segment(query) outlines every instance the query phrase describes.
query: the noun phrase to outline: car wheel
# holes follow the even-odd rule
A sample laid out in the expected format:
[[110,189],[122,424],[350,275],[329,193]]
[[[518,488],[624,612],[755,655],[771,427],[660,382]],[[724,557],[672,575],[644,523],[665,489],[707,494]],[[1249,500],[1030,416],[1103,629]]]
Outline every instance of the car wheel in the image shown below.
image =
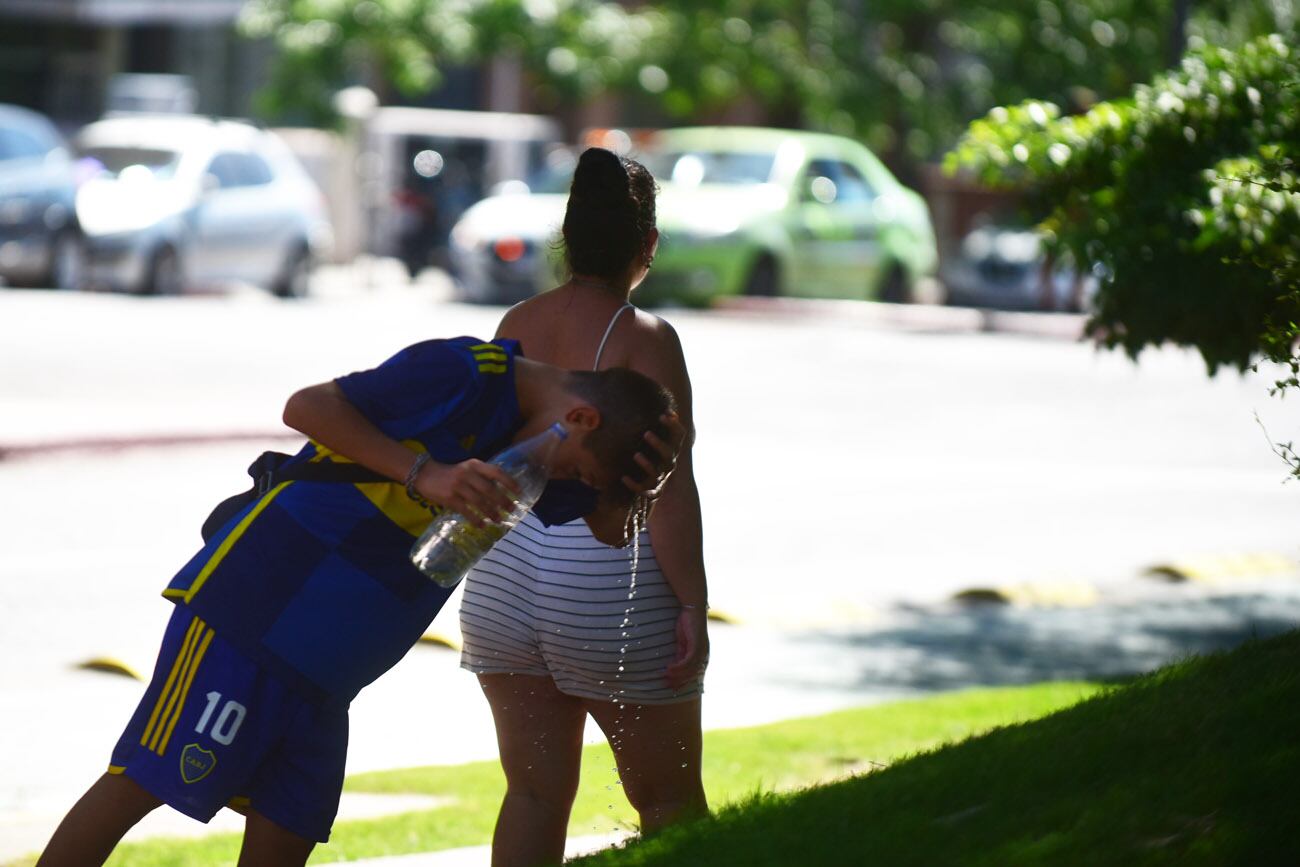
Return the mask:
[[184,286],[183,272],[179,255],[175,248],[168,246],[163,246],[156,251],[150,263],[147,273],[138,293],[142,295],[176,295],[182,293]]
[[302,298],[308,296],[310,289],[310,280],[313,262],[309,249],[304,245],[297,245],[290,255],[280,276],[272,286],[272,291],[275,296],[281,298]]
[[772,297],[779,294],[778,268],[774,259],[769,255],[763,254],[757,260],[752,267],[746,282],[744,291],[746,295],[757,297]]
[[912,299],[912,288],[911,283],[904,269],[896,263],[891,265],[884,280],[880,285],[879,300],[891,303],[910,303]]
[[74,290],[82,288],[85,278],[86,249],[81,237],[76,231],[68,229],[55,236],[51,250],[49,272],[45,281],[49,287],[60,290]]

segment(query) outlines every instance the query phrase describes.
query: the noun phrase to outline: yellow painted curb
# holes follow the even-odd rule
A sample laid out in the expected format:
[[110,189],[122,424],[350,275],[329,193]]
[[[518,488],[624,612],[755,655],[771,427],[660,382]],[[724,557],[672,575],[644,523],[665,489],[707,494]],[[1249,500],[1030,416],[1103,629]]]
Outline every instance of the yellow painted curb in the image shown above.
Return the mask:
[[958,592],[953,598],[961,602],[1003,604],[1027,607],[1086,607],[1096,604],[1100,598],[1100,594],[1095,586],[1086,582],[1062,582],[1008,585],[997,587],[976,587]]
[[135,666],[114,657],[95,657],[79,663],[75,667],[82,670],[88,670],[120,675],[143,681],[145,678]]
[[462,645],[459,639],[439,632],[431,631],[422,635],[418,641],[422,644],[444,647],[458,652],[462,649]]
[[1146,569],[1144,574],[1176,582],[1184,582],[1217,585],[1229,584],[1255,580],[1300,577],[1300,563],[1293,558],[1278,554],[1246,554],[1196,558],[1157,564]]

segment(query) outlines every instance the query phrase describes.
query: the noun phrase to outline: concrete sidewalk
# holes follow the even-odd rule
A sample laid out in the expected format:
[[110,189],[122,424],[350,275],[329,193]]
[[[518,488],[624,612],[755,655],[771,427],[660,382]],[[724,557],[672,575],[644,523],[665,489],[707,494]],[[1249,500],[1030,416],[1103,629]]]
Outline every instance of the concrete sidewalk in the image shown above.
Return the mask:
[[[490,867],[491,853],[490,845],[443,850],[435,852],[365,859],[346,863],[368,867]],[[597,835],[571,838],[566,842],[565,855],[566,860],[594,853],[618,844],[631,837],[631,833],[616,833],[607,835]]]

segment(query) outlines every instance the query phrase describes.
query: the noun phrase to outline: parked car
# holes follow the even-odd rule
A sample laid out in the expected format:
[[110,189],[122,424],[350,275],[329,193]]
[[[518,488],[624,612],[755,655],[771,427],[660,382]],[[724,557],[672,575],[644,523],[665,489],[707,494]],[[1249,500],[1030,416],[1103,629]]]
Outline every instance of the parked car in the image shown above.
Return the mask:
[[478,303],[512,304],[555,285],[558,270],[555,266],[558,252],[556,245],[562,223],[576,158],[556,150],[546,164],[526,181],[503,184],[493,193],[468,208],[452,228],[449,238],[449,264],[460,300]]
[[370,192],[377,206],[371,218],[370,252],[398,256],[413,278],[426,266],[449,267],[449,232],[467,209],[497,185],[525,177],[539,167],[543,155],[559,143],[562,129],[556,120],[544,116],[516,113],[385,106],[375,109],[366,122],[366,145],[377,158]]
[[638,293],[644,301],[669,300],[698,305],[718,297],[744,294],[911,301],[918,281],[934,272],[938,255],[927,205],[918,194],[902,185],[866,147],[846,137],[764,128],[698,127],[663,131],[646,154],[646,163],[662,185],[658,223],[664,236],[652,273]]
[[144,294],[167,294],[233,282],[244,282],[264,287],[283,297],[306,295],[311,266],[327,249],[332,237],[322,194],[278,136],[245,123],[192,116],[122,116],[91,123],[75,137],[75,150],[84,160],[93,161],[99,172],[78,190],[76,211],[86,240],[88,281],[93,286]]
[[[844,137],[787,130],[734,127],[699,127],[663,130],[652,137],[640,157],[661,184],[658,215],[662,238],[653,271],[638,292],[638,301],[703,305],[727,295],[786,295],[909,301],[917,281],[934,272],[938,255],[927,207],[919,195],[903,186],[864,146]],[[453,261],[465,298],[510,302],[525,292],[545,287],[554,277],[545,266],[548,250],[562,220],[567,184],[551,181],[548,192],[488,197],[467,212],[452,234]]]
[[82,240],[75,216],[76,168],[61,136],[50,120],[33,111],[10,105],[0,105],[0,277],[8,284],[74,289],[81,281],[83,253]]
[[942,275],[948,304],[1014,310],[1082,311],[1090,306],[1098,288],[1096,275],[1076,268],[1066,261],[1050,261],[1046,255],[1041,235],[1035,228],[1010,222],[988,221],[969,232],[962,240],[958,255],[943,266]]

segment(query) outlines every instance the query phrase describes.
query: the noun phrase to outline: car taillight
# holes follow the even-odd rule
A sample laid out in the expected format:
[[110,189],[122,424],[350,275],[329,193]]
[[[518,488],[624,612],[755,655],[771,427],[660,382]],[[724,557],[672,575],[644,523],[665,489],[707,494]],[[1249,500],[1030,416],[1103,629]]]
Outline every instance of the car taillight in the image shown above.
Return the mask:
[[526,251],[526,244],[519,238],[503,238],[496,241],[493,247],[495,255],[503,262],[515,262],[523,257]]

